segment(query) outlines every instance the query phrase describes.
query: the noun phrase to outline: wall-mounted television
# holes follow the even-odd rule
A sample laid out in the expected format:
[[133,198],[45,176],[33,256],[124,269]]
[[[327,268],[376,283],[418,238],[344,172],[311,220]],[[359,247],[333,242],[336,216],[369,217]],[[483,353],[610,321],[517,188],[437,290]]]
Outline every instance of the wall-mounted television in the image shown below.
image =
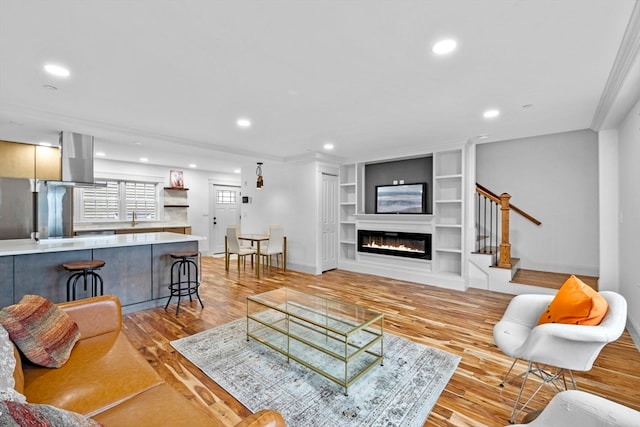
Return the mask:
[[427,187],[427,183],[415,183],[411,184],[389,185],[380,185],[376,186],[376,201],[375,199],[376,214],[426,214]]

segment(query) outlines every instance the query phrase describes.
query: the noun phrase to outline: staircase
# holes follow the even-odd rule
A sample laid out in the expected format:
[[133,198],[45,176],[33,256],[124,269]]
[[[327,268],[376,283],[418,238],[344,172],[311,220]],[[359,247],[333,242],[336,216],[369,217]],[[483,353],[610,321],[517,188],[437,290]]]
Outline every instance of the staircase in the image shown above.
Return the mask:
[[[511,196],[505,193],[498,195],[480,184],[476,184],[476,248],[470,255],[469,279],[471,287],[512,294],[531,293],[538,293],[555,294],[571,273],[546,272],[519,268],[520,259],[511,257],[511,246],[509,242],[509,215],[511,211],[521,215],[535,224],[540,225],[540,221],[510,203]],[[582,281],[598,291],[598,277],[577,275]]]

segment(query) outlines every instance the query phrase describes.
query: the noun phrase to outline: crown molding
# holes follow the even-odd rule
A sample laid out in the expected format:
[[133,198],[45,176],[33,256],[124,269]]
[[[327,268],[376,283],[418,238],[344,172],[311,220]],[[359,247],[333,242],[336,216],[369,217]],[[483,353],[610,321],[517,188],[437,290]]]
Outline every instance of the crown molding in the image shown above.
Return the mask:
[[632,68],[634,63],[640,54],[640,2],[636,1],[619,49],[593,118],[590,127],[595,131],[600,131],[613,107],[622,87]]

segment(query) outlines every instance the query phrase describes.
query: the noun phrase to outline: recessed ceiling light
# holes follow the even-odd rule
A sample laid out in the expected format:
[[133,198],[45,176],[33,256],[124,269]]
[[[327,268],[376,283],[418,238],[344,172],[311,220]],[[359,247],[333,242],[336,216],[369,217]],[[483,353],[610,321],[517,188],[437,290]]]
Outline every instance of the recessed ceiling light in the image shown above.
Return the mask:
[[52,145],[51,143],[44,141],[42,141],[38,143],[38,145],[43,146],[51,147]]
[[456,49],[457,43],[454,39],[444,39],[439,41],[433,45],[432,50],[436,54],[441,55],[450,53]]
[[236,122],[237,126],[241,128],[247,128],[251,127],[252,124],[250,120],[246,118],[238,118]]
[[488,139],[489,137],[489,135],[485,134],[481,135],[479,135],[478,134],[477,139],[481,140]]
[[333,150],[334,148],[334,144],[330,142],[328,142],[324,144],[323,147],[325,150]]
[[104,157],[107,155],[103,152],[101,152],[99,151],[94,154],[98,157]]
[[534,104],[525,104],[521,107],[524,109],[528,109],[534,106],[532,105]]
[[241,169],[234,169],[234,173],[238,174],[241,173]]
[[55,91],[59,90],[58,89],[58,88],[52,85],[45,84],[45,85],[41,86],[44,88],[48,90]]
[[141,157],[140,160],[142,162],[148,162],[149,160],[149,159],[145,157]]
[[196,164],[192,163],[188,165],[190,168],[196,168],[197,166]]
[[494,118],[500,115],[500,111],[496,109],[492,109],[490,110],[486,110],[483,114],[484,118]]
[[46,64],[44,68],[49,74],[60,77],[69,77],[70,75],[70,71],[66,68],[58,65],[52,64]]

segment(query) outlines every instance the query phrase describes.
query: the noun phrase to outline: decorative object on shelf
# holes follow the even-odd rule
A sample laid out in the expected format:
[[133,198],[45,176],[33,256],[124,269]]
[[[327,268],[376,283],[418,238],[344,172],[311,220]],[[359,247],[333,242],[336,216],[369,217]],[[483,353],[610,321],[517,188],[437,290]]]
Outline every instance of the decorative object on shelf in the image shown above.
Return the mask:
[[262,188],[264,184],[263,179],[261,165],[262,167],[263,162],[257,162],[256,174],[257,176],[257,183],[256,185],[257,189],[261,189]]
[[183,171],[179,170],[171,170],[170,173],[170,184],[172,188],[184,188],[184,182]]

